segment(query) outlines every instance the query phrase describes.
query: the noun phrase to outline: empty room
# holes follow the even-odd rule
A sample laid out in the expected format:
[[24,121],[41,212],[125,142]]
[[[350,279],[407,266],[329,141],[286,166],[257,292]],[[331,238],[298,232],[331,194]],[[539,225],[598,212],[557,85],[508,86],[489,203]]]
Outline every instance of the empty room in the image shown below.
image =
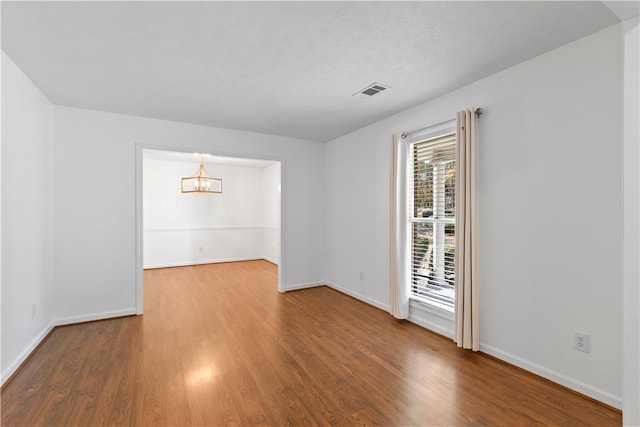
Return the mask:
[[309,425],[462,426],[467,425],[640,426],[640,282],[639,3],[635,1],[460,1],[113,2],[1,1],[1,114],[0,421],[3,426],[194,426]]

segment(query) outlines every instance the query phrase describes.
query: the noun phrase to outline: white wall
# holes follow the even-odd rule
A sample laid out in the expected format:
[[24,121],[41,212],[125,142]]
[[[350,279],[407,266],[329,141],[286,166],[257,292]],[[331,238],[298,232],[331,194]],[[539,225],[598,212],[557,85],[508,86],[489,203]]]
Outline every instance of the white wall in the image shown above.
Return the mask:
[[624,338],[623,425],[628,426],[640,426],[640,276],[639,272],[640,258],[640,135],[639,122],[640,112],[639,105],[640,87],[639,83],[640,75],[639,59],[640,43],[639,21],[637,17],[635,19],[625,22],[623,26],[624,30]]
[[[187,194],[180,191],[180,178],[194,175],[197,171],[199,159],[194,156],[191,162],[147,158],[143,159],[144,235],[144,267],[149,268],[266,258],[265,235],[267,231],[279,238],[276,219],[272,212],[279,203],[279,194],[266,190],[273,185],[270,181],[274,178],[280,181],[279,170],[276,177],[268,171],[275,170],[276,163],[269,167],[258,167],[235,165],[206,164],[208,174],[223,179],[223,194]],[[275,224],[276,228],[268,229],[266,224]]]
[[[486,110],[479,123],[478,176],[480,328],[481,350],[621,408],[622,382],[622,130],[621,30],[619,24],[327,143],[326,150],[326,268],[328,281],[338,288],[384,308],[389,306],[389,202],[390,140],[395,132],[410,131],[454,118],[457,110],[475,105]],[[587,354],[573,350],[574,330],[591,334],[591,352]],[[414,321],[423,323],[447,321],[425,313],[411,313]]]
[[135,312],[135,268],[136,228],[135,191],[136,145],[173,150],[197,151],[240,157],[282,160],[283,234],[280,276],[286,290],[318,283],[324,276],[324,249],[320,242],[324,233],[323,211],[324,177],[323,143],[122,115],[56,106],[54,110],[54,173],[55,257],[56,317],[66,322]]
[[281,172],[281,167],[279,163],[275,163],[263,169],[264,173],[263,178],[264,223],[263,234],[263,244],[262,253],[264,258],[277,265],[280,259],[280,241],[279,237],[280,223],[280,200],[281,184],[280,180]]
[[52,327],[53,316],[52,211],[52,141],[51,134],[53,111],[52,104],[3,51],[2,58],[2,241],[1,357],[2,383],[10,376],[29,353]]

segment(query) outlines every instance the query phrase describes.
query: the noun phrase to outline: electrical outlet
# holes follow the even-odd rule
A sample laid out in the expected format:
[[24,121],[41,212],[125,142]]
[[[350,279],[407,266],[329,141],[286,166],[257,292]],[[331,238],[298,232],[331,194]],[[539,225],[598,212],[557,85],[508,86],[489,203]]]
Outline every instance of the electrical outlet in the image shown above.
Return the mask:
[[589,338],[590,338],[589,334],[579,332],[575,331],[574,334],[574,349],[584,352],[589,353]]
[[364,281],[364,272],[360,272],[359,275],[359,279],[360,281]]
[[203,247],[199,247],[199,253],[203,253],[204,252],[204,248]]
[[32,304],[32,317],[35,317],[37,313],[37,308],[36,304]]

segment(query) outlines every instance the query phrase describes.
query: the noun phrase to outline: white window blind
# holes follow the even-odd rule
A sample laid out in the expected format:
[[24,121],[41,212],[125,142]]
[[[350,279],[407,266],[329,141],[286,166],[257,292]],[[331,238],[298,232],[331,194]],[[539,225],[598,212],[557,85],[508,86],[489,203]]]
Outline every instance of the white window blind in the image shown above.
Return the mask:
[[452,132],[421,141],[415,142],[411,145],[412,160],[408,186],[409,192],[407,200],[410,204],[408,211],[411,212],[411,297],[453,312],[455,295],[454,283],[455,279],[455,185],[456,133]]

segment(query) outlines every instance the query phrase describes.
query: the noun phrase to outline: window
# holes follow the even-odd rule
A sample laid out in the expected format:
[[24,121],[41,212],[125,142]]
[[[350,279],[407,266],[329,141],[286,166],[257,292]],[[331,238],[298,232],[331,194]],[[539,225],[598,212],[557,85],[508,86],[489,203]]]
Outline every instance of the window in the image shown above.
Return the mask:
[[410,276],[411,284],[410,297],[452,312],[454,308],[455,290],[454,286],[455,274],[455,223],[456,139],[455,131],[449,131],[433,137],[415,142],[410,145],[409,178],[408,187],[409,193],[407,199],[409,203],[408,211],[410,215],[411,253]]

